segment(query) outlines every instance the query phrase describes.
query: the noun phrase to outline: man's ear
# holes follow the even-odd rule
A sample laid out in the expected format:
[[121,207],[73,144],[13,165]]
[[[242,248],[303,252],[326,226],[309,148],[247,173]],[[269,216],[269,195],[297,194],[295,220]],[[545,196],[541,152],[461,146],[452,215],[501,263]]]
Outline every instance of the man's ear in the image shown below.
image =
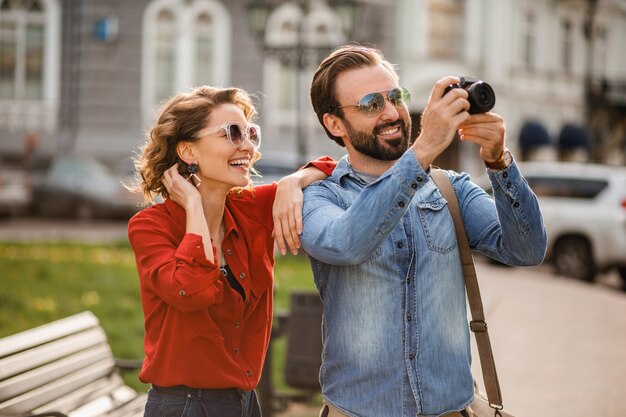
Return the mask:
[[323,121],[326,128],[333,136],[342,137],[346,136],[346,131],[345,126],[341,118],[337,116],[330,113],[325,113],[323,117]]
[[196,162],[195,156],[194,156],[192,147],[189,142],[182,141],[177,144],[176,150],[178,157],[184,162],[188,164],[188,165]]

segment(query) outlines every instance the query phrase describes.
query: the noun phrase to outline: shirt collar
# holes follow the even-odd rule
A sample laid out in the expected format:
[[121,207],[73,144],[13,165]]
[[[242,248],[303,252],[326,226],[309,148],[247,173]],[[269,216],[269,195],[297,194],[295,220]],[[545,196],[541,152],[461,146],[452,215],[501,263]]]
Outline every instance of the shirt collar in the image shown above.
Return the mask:
[[330,178],[331,178],[340,185],[346,176],[354,177],[353,169],[349,162],[348,155],[344,155],[338,162]]

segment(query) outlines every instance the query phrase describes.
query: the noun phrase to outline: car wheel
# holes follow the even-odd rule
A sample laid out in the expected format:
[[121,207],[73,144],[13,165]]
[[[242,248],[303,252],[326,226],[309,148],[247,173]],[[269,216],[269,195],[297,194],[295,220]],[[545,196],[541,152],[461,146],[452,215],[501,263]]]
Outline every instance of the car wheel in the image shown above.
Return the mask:
[[589,282],[593,281],[596,272],[596,268],[589,242],[585,238],[579,237],[566,237],[558,240],[555,245],[554,250],[553,261],[557,274],[571,277]]
[[621,266],[623,267],[618,267],[617,270],[620,276],[624,282],[626,287],[626,266]]

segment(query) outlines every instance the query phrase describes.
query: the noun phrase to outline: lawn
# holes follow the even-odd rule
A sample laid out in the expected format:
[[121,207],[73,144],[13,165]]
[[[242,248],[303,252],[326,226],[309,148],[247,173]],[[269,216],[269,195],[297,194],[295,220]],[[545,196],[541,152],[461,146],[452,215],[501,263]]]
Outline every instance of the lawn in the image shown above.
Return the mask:
[[[99,319],[108,337],[115,356],[128,359],[142,357],[143,319],[140,302],[138,281],[132,250],[127,243],[112,245],[91,245],[66,243],[43,244],[0,243],[0,337],[8,335],[86,310],[92,311]],[[304,289],[315,290],[308,262],[304,256],[278,255],[276,265],[276,309],[288,309],[289,291]],[[284,341],[280,340],[273,348],[273,378],[278,388],[284,387],[282,375],[284,351]],[[138,390],[146,390],[147,386],[141,384],[135,374],[126,376],[127,383]]]

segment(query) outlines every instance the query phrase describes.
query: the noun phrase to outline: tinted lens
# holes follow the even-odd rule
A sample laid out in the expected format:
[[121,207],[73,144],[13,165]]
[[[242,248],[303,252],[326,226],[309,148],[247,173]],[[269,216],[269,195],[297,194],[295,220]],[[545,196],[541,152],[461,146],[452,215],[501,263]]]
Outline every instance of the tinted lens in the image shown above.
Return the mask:
[[367,115],[372,115],[380,113],[384,108],[385,104],[383,95],[380,93],[370,93],[362,98],[359,102],[359,110],[363,113]]
[[228,138],[232,144],[236,146],[240,146],[243,142],[243,137],[244,135],[242,127],[238,124],[231,124],[226,126],[227,134]]
[[249,139],[255,148],[257,148],[260,146],[261,136],[260,127],[256,125],[249,125],[248,130],[248,135]]
[[388,100],[396,107],[402,107],[406,105],[410,98],[410,93],[404,88],[394,88],[389,91],[388,96]]

